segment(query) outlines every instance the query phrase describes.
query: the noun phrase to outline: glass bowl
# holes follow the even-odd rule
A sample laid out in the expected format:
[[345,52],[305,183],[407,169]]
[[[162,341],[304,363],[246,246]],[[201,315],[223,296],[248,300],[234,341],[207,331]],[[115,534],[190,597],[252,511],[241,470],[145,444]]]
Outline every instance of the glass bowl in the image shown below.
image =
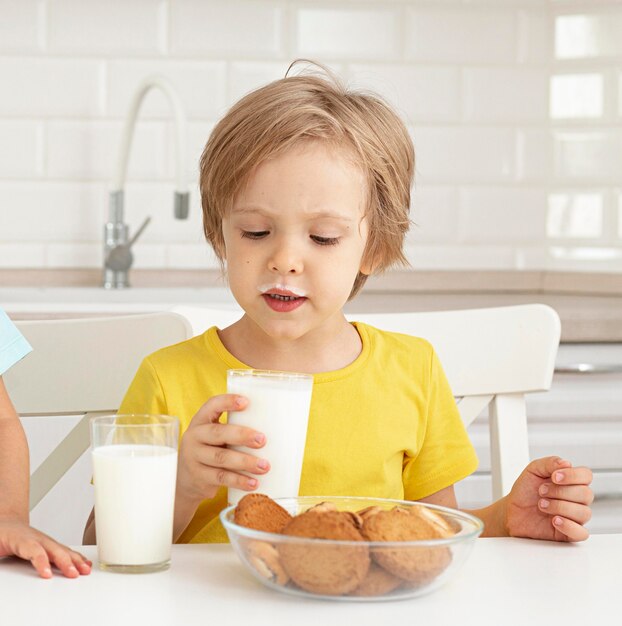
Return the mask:
[[259,531],[234,523],[234,506],[229,506],[219,514],[233,548],[243,564],[256,579],[271,589],[305,597],[351,601],[372,601],[410,598],[432,592],[454,577],[470,553],[476,539],[484,529],[483,522],[474,516],[449,508],[416,502],[374,498],[317,496],[275,499],[278,504],[295,516],[323,502],[333,503],[338,511],[357,512],[372,506],[383,509],[423,507],[432,510],[442,517],[455,533],[447,538],[407,541],[350,541],[302,537]]

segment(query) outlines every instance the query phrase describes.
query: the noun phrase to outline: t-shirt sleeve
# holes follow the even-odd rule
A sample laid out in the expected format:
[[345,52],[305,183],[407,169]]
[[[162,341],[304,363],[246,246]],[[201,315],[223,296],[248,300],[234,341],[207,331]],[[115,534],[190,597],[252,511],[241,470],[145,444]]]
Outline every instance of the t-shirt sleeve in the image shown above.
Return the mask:
[[168,408],[164,392],[155,368],[148,357],[143,360],[132,381],[124,397],[118,412],[120,414],[159,414],[166,415]]
[[410,500],[417,500],[428,496],[459,481],[472,473],[477,468],[478,460],[473,446],[467,434],[450,387],[436,353],[433,350],[431,355],[427,409],[425,420],[425,432],[419,449],[415,456],[405,456],[403,471],[404,497]]
[[0,308],[0,376],[10,369],[16,363],[29,353],[32,349],[30,345],[4,311]]

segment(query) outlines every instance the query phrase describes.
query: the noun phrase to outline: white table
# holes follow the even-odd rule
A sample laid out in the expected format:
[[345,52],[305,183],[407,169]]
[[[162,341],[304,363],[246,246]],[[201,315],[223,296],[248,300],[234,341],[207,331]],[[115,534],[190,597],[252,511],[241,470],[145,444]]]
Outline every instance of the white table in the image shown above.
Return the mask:
[[[363,603],[310,600],[276,592],[262,586],[245,571],[229,545],[174,545],[171,570],[155,574],[133,575],[106,573],[95,568],[90,576],[71,581],[58,576],[50,580],[39,579],[29,565],[12,559],[0,562],[0,625],[55,625],[157,626],[161,625],[210,626],[215,624],[259,626],[263,625],[382,626],[461,624],[504,626],[622,624],[622,534],[595,535],[582,544],[563,544],[504,538],[477,540],[474,550],[454,581],[429,595],[409,600]],[[95,561],[96,551],[92,546],[80,549]]]

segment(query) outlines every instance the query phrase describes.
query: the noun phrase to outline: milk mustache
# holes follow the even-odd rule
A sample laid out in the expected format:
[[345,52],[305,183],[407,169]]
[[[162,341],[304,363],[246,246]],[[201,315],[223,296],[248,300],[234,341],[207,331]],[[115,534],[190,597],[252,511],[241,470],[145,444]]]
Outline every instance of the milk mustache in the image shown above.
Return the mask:
[[[227,392],[242,395],[248,398],[249,403],[245,411],[229,412],[228,423],[249,427],[266,434],[266,444],[258,450],[240,446],[231,448],[266,459],[270,462],[270,470],[264,475],[251,475],[260,481],[256,492],[265,494],[273,498],[297,496],[299,488],[304,452],[313,382],[313,377],[309,375],[257,370],[229,370],[228,375]],[[229,504],[235,504],[248,492],[229,487]]]

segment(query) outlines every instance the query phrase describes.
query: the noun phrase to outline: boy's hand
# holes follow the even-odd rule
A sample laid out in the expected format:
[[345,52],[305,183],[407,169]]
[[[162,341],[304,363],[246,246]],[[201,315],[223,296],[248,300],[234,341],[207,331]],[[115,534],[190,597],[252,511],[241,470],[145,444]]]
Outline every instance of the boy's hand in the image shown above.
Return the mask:
[[532,461],[521,474],[514,484],[506,499],[505,522],[508,532],[511,536],[570,542],[588,539],[589,533],[583,526],[591,519],[590,506],[594,498],[593,493],[589,486],[592,480],[592,471],[584,467],[572,467],[571,462],[552,456]]
[[265,474],[269,469],[269,464],[266,460],[234,450],[228,449],[227,446],[243,446],[258,449],[265,445],[265,435],[247,427],[220,423],[219,418],[224,411],[242,411],[249,403],[245,397],[231,394],[224,394],[210,398],[199,410],[193,418],[181,441],[179,457],[176,500],[178,505],[186,508],[189,502],[196,508],[202,499],[213,498],[220,486],[227,486],[249,491],[256,489],[258,485],[257,479],[246,476],[239,472],[253,474]]
[[81,575],[86,575],[91,572],[92,562],[82,555],[57,542],[50,537],[31,527],[23,521],[0,520],[0,557],[15,556],[30,561],[41,577],[46,578],[52,578],[51,564],[54,564],[67,578],[75,578]]

